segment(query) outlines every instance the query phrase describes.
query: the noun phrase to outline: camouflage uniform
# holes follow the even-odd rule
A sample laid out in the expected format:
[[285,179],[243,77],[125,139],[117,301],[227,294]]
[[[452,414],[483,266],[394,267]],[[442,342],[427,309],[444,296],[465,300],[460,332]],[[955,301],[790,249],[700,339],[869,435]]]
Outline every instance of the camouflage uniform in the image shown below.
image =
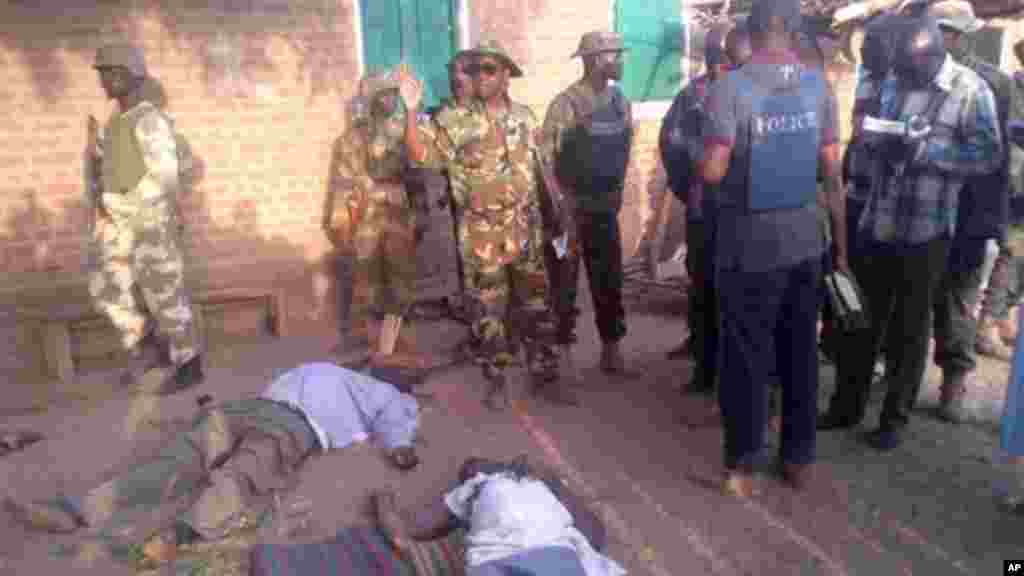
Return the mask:
[[101,168],[98,181],[93,183],[94,204],[111,217],[106,226],[94,226],[93,240],[98,264],[90,275],[89,291],[97,308],[119,330],[123,347],[134,352],[153,328],[168,341],[170,362],[180,367],[200,354],[200,347],[185,279],[183,249],[176,204],[180,186],[176,136],[168,119],[151,103],[144,101],[128,110],[115,111],[106,125],[101,145]]
[[466,108],[450,107],[441,110],[432,125],[424,129],[428,153],[422,164],[433,170],[448,170],[459,223],[458,237],[463,265],[466,303],[472,320],[471,334],[477,360],[488,379],[497,380],[518,353],[520,343],[525,343],[530,374],[547,379],[557,377],[557,356],[552,340],[554,327],[547,303],[547,280],[544,266],[542,229],[535,171],[537,121],[529,108],[509,101],[506,113],[490,120],[479,103]]
[[[408,198],[403,179],[407,165],[404,147],[401,141],[404,126],[400,118],[376,119],[363,117],[354,120],[334,151],[331,190],[328,201],[326,231],[342,250],[351,250],[354,257],[352,318],[361,321],[372,315],[403,316],[413,302],[416,276],[415,245],[415,210]],[[379,77],[369,77],[370,84],[380,81],[378,85],[367,88],[370,101],[380,92],[392,88],[387,81]]]

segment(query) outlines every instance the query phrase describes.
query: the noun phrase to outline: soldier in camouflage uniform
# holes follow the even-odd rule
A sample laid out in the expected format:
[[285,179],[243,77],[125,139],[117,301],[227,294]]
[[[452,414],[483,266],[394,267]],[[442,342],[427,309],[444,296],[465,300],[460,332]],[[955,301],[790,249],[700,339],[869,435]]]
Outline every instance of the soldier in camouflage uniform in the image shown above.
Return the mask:
[[543,237],[537,181],[536,119],[528,108],[509,100],[504,90],[509,77],[519,77],[523,73],[500,46],[487,41],[473,50],[477,100],[466,107],[444,109],[430,126],[417,126],[414,117],[421,90],[417,81],[406,75],[402,90],[407,106],[406,140],[413,162],[449,172],[459,223],[459,241],[464,270],[465,296],[472,321],[471,335],[474,352],[491,386],[485,401],[489,408],[500,410],[508,401],[504,371],[516,359],[521,343],[525,345],[528,366],[536,391],[546,390],[553,401],[575,404],[578,400],[559,376],[557,355],[553,343],[554,325],[547,302],[547,284],[543,256]]
[[[1016,336],[1016,325],[1010,321],[1009,311],[1021,302],[1024,284],[1024,222],[1020,208],[1024,195],[1024,150],[1016,146],[1010,146],[1010,220],[1006,236],[1000,242],[1000,252],[991,274],[989,286],[982,305],[975,348],[978,354],[1007,361],[1012,358],[1012,349],[1006,344],[1012,344]],[[1009,87],[1011,96],[1009,121],[1024,119],[1024,71],[1018,71],[1014,76]],[[1014,45],[1014,52],[1020,65],[1024,67],[1024,40]]]
[[[94,151],[91,199],[94,209],[93,239],[98,264],[91,274],[89,290],[96,306],[120,332],[122,344],[133,358],[122,380],[140,385],[142,391],[168,393],[188,387],[202,379],[200,345],[186,286],[181,234],[178,224],[177,197],[181,188],[177,139],[170,121],[140,92],[147,74],[141,51],[128,45],[108,45],[98,50],[95,63],[103,90],[119,104],[106,126],[101,142]],[[161,340],[166,340],[167,350],[163,352]]]
[[354,256],[352,320],[365,327],[368,337],[376,346],[376,354],[385,356],[393,353],[402,320],[413,302],[416,276],[415,245],[415,210],[408,197],[404,180],[408,164],[402,139],[403,126],[396,81],[391,74],[370,74],[361,81],[356,110],[347,132],[335,150],[325,225],[325,231],[340,253]]
[[[475,97],[475,88],[474,79],[469,71],[473,62],[472,54],[468,51],[459,51],[450,61],[448,66],[450,97],[443,99],[437,106],[426,110],[432,121],[436,121],[442,111],[469,105]],[[456,229],[456,262],[458,278],[458,297],[449,301],[452,311],[457,318],[464,318],[464,303],[462,298],[465,288],[465,277],[457,233],[458,225],[458,212],[452,199],[452,189],[450,176],[445,171],[444,175],[448,185],[446,196],[442,198],[443,208],[448,207],[451,211],[452,218]]]

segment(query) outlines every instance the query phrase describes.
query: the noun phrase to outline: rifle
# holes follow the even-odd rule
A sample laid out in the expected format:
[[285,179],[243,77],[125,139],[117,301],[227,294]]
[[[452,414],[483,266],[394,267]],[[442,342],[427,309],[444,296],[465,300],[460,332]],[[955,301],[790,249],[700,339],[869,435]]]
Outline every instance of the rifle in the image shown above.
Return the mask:
[[554,247],[555,259],[548,262],[551,288],[549,292],[550,304],[559,327],[572,325],[574,312],[572,303],[567,299],[570,292],[567,287],[576,285],[576,266],[565,257],[574,258],[576,251],[576,232],[569,228],[574,226],[570,205],[551,167],[535,157],[539,182],[544,191],[539,194],[542,217],[549,232],[545,236],[545,242],[567,235],[567,241],[564,245],[564,253],[560,254],[558,247]]

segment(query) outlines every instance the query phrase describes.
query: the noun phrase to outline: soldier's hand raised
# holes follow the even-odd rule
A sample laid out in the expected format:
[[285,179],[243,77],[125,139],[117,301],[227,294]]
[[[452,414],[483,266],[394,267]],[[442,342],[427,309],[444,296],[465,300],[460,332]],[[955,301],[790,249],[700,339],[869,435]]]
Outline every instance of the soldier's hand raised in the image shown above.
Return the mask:
[[398,67],[399,92],[408,111],[413,111],[417,110],[420,104],[422,96],[422,85],[410,72],[407,66],[403,64]]
[[99,133],[100,131],[99,123],[95,117],[90,114],[87,121],[87,148],[88,154],[92,157],[97,157],[99,152],[98,148],[100,137]]

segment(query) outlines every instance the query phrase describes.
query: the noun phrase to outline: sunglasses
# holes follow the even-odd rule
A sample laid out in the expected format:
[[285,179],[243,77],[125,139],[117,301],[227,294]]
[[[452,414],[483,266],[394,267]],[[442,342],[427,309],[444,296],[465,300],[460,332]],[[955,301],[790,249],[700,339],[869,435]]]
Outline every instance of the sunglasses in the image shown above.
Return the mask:
[[496,75],[499,70],[499,66],[495,63],[489,62],[469,66],[466,70],[469,75],[476,76],[481,75],[492,76]]

